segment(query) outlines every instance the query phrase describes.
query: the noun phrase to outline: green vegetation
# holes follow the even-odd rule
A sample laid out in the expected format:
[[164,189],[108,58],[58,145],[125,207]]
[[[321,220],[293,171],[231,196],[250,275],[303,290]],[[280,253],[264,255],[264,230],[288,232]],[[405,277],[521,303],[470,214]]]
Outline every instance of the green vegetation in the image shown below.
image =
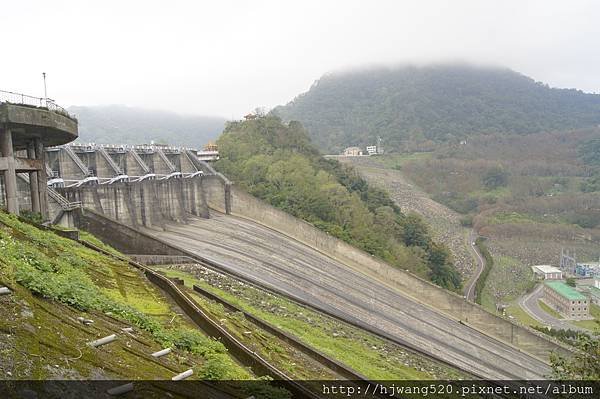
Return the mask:
[[[146,284],[128,286],[141,277],[125,263],[102,255],[86,248],[77,243],[19,221],[16,217],[0,212],[0,273],[3,281],[20,284],[34,294],[48,300],[62,303],[81,312],[96,312],[114,317],[147,332],[164,347],[173,347],[202,357],[206,362],[196,370],[200,376],[222,379],[246,379],[251,376],[246,370],[239,367],[229,356],[224,345],[183,324],[169,324],[170,308],[165,300]],[[221,367],[222,373],[216,375],[212,364],[216,362],[227,367]]]
[[574,330],[570,329],[566,330],[562,329],[554,329],[549,327],[537,326],[531,326],[535,329],[546,334],[556,338],[570,345],[576,344],[579,339],[588,335],[584,333]]
[[514,274],[501,277],[503,284],[483,295],[482,303],[494,304],[515,287],[521,287],[529,267],[538,264],[555,264],[562,247],[576,251],[580,259],[597,259],[600,254],[597,247],[600,240],[600,192],[595,187],[595,176],[600,176],[598,168],[582,158],[581,149],[600,134],[600,128],[591,128],[574,131],[556,132],[522,135],[499,135],[473,136],[463,144],[439,144],[429,157],[410,160],[402,165],[402,174],[426,192],[430,197],[462,214],[480,234],[490,238],[487,245],[494,258],[507,257],[515,259]]
[[600,138],[594,138],[582,144],[579,148],[579,154],[584,162],[587,164],[600,167]]
[[[224,277],[212,281],[210,274],[199,274],[197,268],[192,269],[197,275],[174,269],[161,267],[157,268],[168,276],[182,278],[187,287],[197,285],[237,306],[247,312],[297,337],[308,345],[329,355],[370,378],[376,380],[439,378],[457,378],[456,371],[433,364],[401,349],[390,345],[384,341],[359,329],[332,319],[284,298],[266,293],[253,287],[230,282]],[[437,374],[430,374],[433,370]]]
[[574,345],[579,350],[572,356],[567,358],[554,354],[551,355],[551,365],[553,370],[554,378],[561,380],[579,380],[579,379],[596,381],[600,380],[600,336],[596,333],[592,335],[580,335],[577,339]]
[[508,173],[500,166],[494,166],[486,171],[482,178],[482,182],[486,189],[490,191],[494,190],[501,187],[506,187],[508,180]]
[[300,95],[287,105],[275,108],[273,112],[287,121],[297,120],[303,123],[318,146],[331,153],[339,153],[343,148],[353,145],[363,146],[376,143],[377,136],[382,137],[387,151],[393,150],[414,152],[433,149],[438,142],[458,142],[476,134],[512,133],[523,134],[594,126],[600,123],[600,95],[588,94],[575,90],[555,89],[508,69],[475,67],[464,65],[433,65],[422,67],[373,68],[325,75],[312,86],[308,92]]
[[593,319],[595,320],[580,320],[570,322],[572,323],[578,327],[586,329],[592,331],[596,330],[600,327],[598,319]]
[[557,319],[562,319],[563,317],[557,311],[553,309],[540,299],[538,302],[539,305],[542,310],[547,313],[551,316]]
[[417,215],[403,215],[386,192],[368,185],[353,168],[341,164],[336,161],[322,158],[312,144],[301,124],[295,121],[285,126],[278,117],[267,116],[242,122],[230,122],[218,142],[221,158],[216,164],[217,168],[253,195],[299,218],[306,220],[318,228],[359,248],[397,267],[410,270],[445,288],[458,291],[461,284],[460,277],[453,265],[447,248],[433,241],[426,226]]
[[521,308],[518,303],[512,303],[506,310],[506,314],[513,317],[520,323],[538,329],[542,328],[545,329],[540,323]]
[[[535,286],[535,278],[530,268],[523,265],[519,260],[507,256],[499,255],[493,257],[494,262],[483,288],[481,305],[485,307],[488,311],[495,312],[496,304],[509,304],[518,298],[522,293],[529,292]],[[489,250],[490,241],[486,241],[486,246]]]
[[596,172],[591,176],[586,178],[581,184],[581,191],[585,193],[599,192],[600,190],[600,172]]
[[595,304],[590,304],[590,315],[594,317],[596,319],[600,321],[600,306],[599,306]]

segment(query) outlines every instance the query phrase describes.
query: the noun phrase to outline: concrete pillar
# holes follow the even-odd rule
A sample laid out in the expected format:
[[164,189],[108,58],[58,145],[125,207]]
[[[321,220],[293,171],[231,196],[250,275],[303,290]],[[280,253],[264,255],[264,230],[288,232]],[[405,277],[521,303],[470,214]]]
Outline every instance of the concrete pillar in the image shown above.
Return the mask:
[[[30,185],[32,212],[37,213],[41,213],[40,210],[39,192],[37,171],[29,173]],[[28,144],[27,155],[29,159],[36,159],[35,143],[33,141]]]
[[19,214],[19,209],[17,195],[17,187],[15,165],[11,130],[7,125],[1,133],[0,131],[0,151],[2,152],[3,156],[8,158],[8,168],[4,174],[7,208],[8,212],[14,214]]
[[42,169],[37,171],[38,190],[39,204],[40,208],[40,212],[44,221],[48,220],[49,216],[48,211],[47,183],[47,179],[44,147],[42,142],[39,138],[34,140],[35,151],[35,155],[37,159],[41,161]]

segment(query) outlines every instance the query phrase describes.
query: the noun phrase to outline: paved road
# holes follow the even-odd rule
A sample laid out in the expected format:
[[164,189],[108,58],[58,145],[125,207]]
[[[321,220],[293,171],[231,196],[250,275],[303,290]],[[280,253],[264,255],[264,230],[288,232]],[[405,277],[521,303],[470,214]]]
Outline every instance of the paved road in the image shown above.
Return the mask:
[[151,234],[220,264],[223,269],[233,272],[281,292],[308,302],[321,309],[335,313],[347,320],[368,325],[370,329],[386,334],[396,340],[419,348],[430,355],[455,365],[478,376],[493,379],[541,379],[551,373],[547,364],[516,349],[479,332],[405,296],[381,282],[371,279],[359,272],[273,230],[244,219],[220,215],[209,219],[194,219],[187,225],[169,224],[164,231],[147,230]]
[[543,284],[539,284],[531,293],[525,295],[519,300],[519,304],[523,310],[524,310],[531,316],[538,321],[555,329],[569,329],[586,332],[586,330],[576,326],[564,320],[558,319],[554,317],[542,309],[537,301],[543,297]]
[[469,241],[468,245],[470,249],[474,254],[477,260],[477,268],[473,276],[472,276],[464,290],[464,294],[467,300],[474,302],[476,295],[476,291],[475,289],[477,281],[479,277],[483,271],[485,266],[485,261],[475,244],[476,237],[476,233],[472,230],[469,236]]

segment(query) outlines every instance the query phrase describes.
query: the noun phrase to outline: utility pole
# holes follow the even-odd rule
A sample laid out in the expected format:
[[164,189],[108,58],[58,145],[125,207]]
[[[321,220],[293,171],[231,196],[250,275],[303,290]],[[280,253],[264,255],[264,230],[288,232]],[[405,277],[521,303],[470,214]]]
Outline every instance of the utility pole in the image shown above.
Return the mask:
[[47,94],[46,77],[46,73],[44,72],[41,74],[43,75],[44,89],[44,97],[46,108],[47,106],[47,98],[48,100]]

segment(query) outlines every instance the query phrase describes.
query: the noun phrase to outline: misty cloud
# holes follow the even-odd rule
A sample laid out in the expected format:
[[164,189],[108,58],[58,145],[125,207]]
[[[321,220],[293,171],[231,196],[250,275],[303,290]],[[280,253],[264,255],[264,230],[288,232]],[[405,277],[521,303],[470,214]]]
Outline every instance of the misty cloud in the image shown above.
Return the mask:
[[49,96],[66,105],[122,104],[161,109],[190,114],[217,115],[234,119],[259,106],[271,107],[286,103],[328,71],[370,65],[456,61],[506,66],[556,87],[574,87],[590,92],[600,92],[600,3],[592,1],[375,1],[222,1],[216,2],[178,1],[33,1],[23,0],[3,3],[0,29],[3,39],[3,61],[0,67],[0,89],[43,95],[41,71],[47,72]]

